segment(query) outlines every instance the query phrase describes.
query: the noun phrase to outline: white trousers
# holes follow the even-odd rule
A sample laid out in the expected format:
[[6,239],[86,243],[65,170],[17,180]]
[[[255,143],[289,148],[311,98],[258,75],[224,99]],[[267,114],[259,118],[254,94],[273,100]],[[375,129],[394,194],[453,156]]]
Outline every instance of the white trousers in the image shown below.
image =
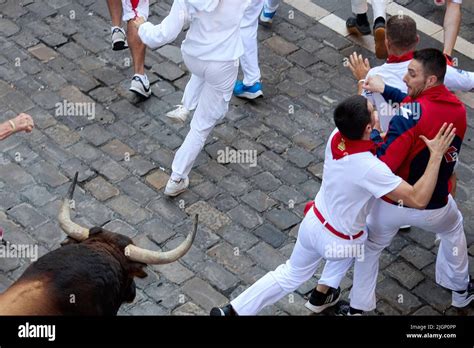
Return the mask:
[[376,305],[375,290],[379,266],[379,257],[384,248],[390,245],[400,226],[408,224],[438,235],[441,240],[436,261],[436,283],[448,289],[458,291],[466,289],[469,281],[467,246],[463,226],[463,218],[453,198],[449,195],[449,202],[445,207],[433,210],[419,210],[407,208],[402,208],[379,199],[375,204],[367,220],[369,235],[365,245],[365,256],[363,261],[355,260],[353,287],[350,296],[352,308],[368,311],[375,309]]
[[265,4],[264,5],[267,12],[273,12],[277,10],[280,4],[281,0],[265,0]]
[[[374,18],[375,19],[379,17],[384,17],[382,18],[386,19],[386,0],[372,0],[372,6],[373,10]],[[368,9],[368,5],[367,0],[351,0],[352,12],[355,14],[360,14],[367,13]]]
[[149,15],[149,0],[140,0],[138,3],[137,7],[134,9],[132,6],[131,0],[122,0],[122,4],[123,14],[122,19],[123,21],[127,21],[136,17],[144,17],[146,21],[147,20]]
[[183,100],[184,105],[190,110],[196,108],[193,118],[190,125],[190,130],[181,146],[178,150],[172,164],[172,179],[177,180],[187,177],[196,159],[203,147],[208,136],[216,124],[226,113],[228,109],[228,105],[231,98],[238,71],[239,61],[228,61],[224,62],[210,61],[203,61],[193,57],[183,54],[183,59],[191,74],[191,78],[185,89]]
[[264,0],[253,0],[245,12],[241,24],[241,35],[244,46],[244,53],[240,60],[244,77],[243,82],[245,86],[251,86],[262,79],[258,60],[258,43],[257,39],[258,27],[258,19],[263,7]]
[[264,276],[260,279],[231,302],[232,307],[240,315],[255,315],[266,306],[270,305],[276,302],[286,295],[294,291],[313,276],[319,264],[323,258],[329,260],[343,260],[355,256],[357,250],[361,250],[364,242],[367,236],[365,232],[362,236],[354,240],[348,240],[342,239],[325,229],[317,218],[311,209],[303,220],[300,226],[296,243],[289,260]]

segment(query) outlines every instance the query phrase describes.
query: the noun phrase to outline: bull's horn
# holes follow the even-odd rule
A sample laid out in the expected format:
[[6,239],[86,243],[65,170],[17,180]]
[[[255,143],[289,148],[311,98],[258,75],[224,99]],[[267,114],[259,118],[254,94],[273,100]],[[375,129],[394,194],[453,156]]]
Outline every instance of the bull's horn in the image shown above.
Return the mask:
[[161,252],[144,249],[138,247],[134,245],[128,245],[125,249],[125,254],[130,260],[139,262],[147,264],[165,264],[173,262],[184,256],[191,247],[195,238],[197,232],[198,220],[198,215],[195,215],[193,226],[193,230],[181,244],[176,248],[170,251],[165,252]]
[[73,182],[69,189],[67,196],[63,201],[58,217],[59,224],[63,231],[70,237],[78,241],[83,241],[89,237],[89,230],[71,221],[70,216],[70,202],[73,198],[73,196],[78,177],[78,173],[76,172]]

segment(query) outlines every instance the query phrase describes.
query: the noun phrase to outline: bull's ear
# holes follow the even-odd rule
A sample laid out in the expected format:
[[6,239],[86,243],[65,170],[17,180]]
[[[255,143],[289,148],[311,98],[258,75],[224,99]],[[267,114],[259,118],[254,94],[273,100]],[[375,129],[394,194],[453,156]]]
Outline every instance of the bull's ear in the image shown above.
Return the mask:
[[143,278],[147,277],[149,275],[142,269],[146,267],[146,264],[141,263],[137,262],[131,262],[130,267],[130,272],[134,277]]

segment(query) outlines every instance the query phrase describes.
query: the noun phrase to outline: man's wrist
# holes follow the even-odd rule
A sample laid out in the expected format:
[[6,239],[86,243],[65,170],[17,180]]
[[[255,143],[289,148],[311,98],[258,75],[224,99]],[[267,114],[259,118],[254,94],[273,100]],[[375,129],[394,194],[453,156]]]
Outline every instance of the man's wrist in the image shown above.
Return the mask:
[[13,134],[15,132],[17,128],[13,120],[10,120],[8,121],[11,127],[12,131]]

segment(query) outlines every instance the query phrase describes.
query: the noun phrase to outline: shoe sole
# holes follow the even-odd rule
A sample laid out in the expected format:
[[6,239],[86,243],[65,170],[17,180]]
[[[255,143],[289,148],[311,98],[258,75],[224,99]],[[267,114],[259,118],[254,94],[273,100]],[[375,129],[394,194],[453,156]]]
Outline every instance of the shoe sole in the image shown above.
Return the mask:
[[376,29],[375,28],[374,34],[376,57],[379,59],[386,59],[388,56],[387,49],[385,43],[385,29],[384,27],[380,27]]
[[173,197],[177,196],[182,193],[186,191],[187,190],[189,186],[189,181],[188,184],[182,189],[176,192],[170,193],[166,191],[166,187],[164,193],[166,196]]
[[358,26],[351,27],[346,27],[349,33],[354,35],[361,36],[361,35],[363,36],[370,35],[371,33],[371,31],[369,31],[365,33],[361,32],[357,27]]
[[259,92],[252,93],[248,92],[244,92],[240,94],[236,95],[238,94],[234,95],[239,98],[243,98],[251,100],[255,99],[259,97],[263,96],[263,92],[261,91],[257,91]]
[[339,296],[332,302],[325,304],[321,306],[316,306],[312,305],[308,300],[305,304],[305,307],[311,311],[315,313],[320,313],[326,309],[335,305],[339,301],[341,297],[341,293],[339,293]]
[[219,308],[212,308],[210,312],[210,316],[225,316],[225,313]]
[[188,119],[187,118],[189,115],[184,116],[186,117],[181,117],[173,115],[169,115],[167,112],[166,117],[167,117],[173,120],[178,120],[182,122],[184,122]]
[[260,19],[259,21],[262,26],[267,27],[271,27],[273,22],[273,20],[271,20],[269,21]]
[[147,92],[144,92],[147,94],[143,94],[139,89],[132,87],[130,87],[129,90],[140,96],[147,98],[149,98],[151,95],[151,91]]
[[128,45],[126,45],[124,41],[117,41],[119,42],[114,42],[112,45],[112,50],[114,51],[118,51],[128,49]]

